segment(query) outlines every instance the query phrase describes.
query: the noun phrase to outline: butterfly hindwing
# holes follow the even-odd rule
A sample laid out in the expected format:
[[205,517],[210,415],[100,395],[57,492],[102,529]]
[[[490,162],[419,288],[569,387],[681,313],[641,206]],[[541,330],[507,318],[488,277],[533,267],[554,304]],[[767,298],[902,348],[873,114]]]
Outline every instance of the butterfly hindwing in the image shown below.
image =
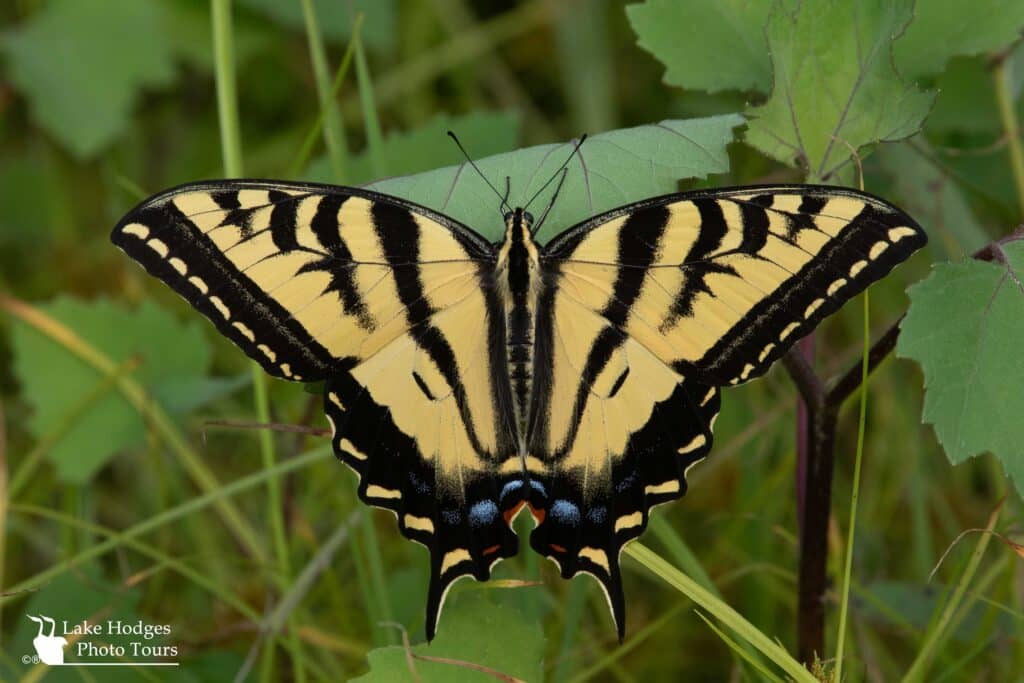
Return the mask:
[[226,181],[189,185],[157,195],[133,210],[114,230],[113,241],[207,316],[220,330],[274,376],[294,380],[326,380],[325,411],[333,427],[334,452],[360,475],[359,495],[366,503],[394,511],[403,534],[429,547],[433,566],[426,628],[432,636],[447,587],[464,574],[486,580],[493,562],[516,552],[517,542],[502,513],[521,502],[516,486],[501,495],[515,441],[508,411],[509,388],[492,348],[503,349],[504,322],[488,280],[493,259],[490,243],[450,220],[397,199],[349,188],[254,181]]
[[602,582],[621,635],[624,625],[618,555],[623,545],[644,531],[651,506],[680,497],[686,491],[686,469],[708,453],[719,404],[718,387],[753,379],[821,320],[924,244],[924,234],[910,218],[884,201],[853,191],[811,186],[782,186],[690,193],[669,196],[621,208],[563,232],[544,248],[541,258],[546,278],[537,313],[537,376],[530,423],[531,476],[543,482],[544,495],[533,495],[541,522],[530,537],[534,549],[557,562],[565,578],[586,571]]

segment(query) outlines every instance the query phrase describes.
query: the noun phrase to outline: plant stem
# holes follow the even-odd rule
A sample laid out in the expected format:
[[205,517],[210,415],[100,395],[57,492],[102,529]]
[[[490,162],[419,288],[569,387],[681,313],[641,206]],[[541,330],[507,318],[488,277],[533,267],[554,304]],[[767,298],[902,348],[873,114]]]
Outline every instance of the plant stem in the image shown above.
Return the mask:
[[993,71],[995,90],[999,111],[1007,141],[1007,145],[1017,194],[1020,218],[1024,218],[1024,150],[1022,150],[1020,125],[1017,119],[1013,98],[1010,93],[1009,82],[1008,60],[1004,58],[997,62]]
[[[215,58],[215,74],[223,166],[227,177],[241,177],[243,173],[242,148],[238,110],[231,10],[231,0],[211,0],[213,47]],[[271,476],[267,481],[269,519],[277,567],[278,582],[282,589],[288,585],[291,573],[279,479]],[[258,421],[266,423],[270,421],[266,374],[256,362],[250,362],[253,383],[255,407]],[[302,664],[301,645],[296,629],[291,628],[289,634],[293,678],[301,683],[307,679]],[[276,457],[272,434],[267,430],[260,430],[258,438],[264,471],[274,468]],[[272,669],[272,649],[268,648],[265,671]]]
[[382,177],[386,172],[383,156],[383,137],[376,106],[373,85],[361,37],[357,34],[353,36],[355,48],[355,63],[359,96],[372,171],[372,175],[376,178]]
[[[360,33],[364,15],[361,13],[356,16],[352,26],[352,36],[335,75],[330,91],[330,100],[335,106],[335,120],[333,124],[339,132],[338,136],[339,150],[342,154],[341,165],[343,169],[347,155],[347,148],[345,143],[343,122],[340,110],[337,105],[337,99],[354,55],[355,39]],[[314,123],[307,134],[298,152],[289,167],[288,176],[293,177],[299,175],[306,166],[316,141],[320,136],[327,117],[326,111],[321,107]],[[343,174],[335,174],[332,169],[332,180],[339,185],[344,179]]]
[[226,174],[230,177],[240,177],[242,173],[242,157],[237,100],[231,10],[231,0],[211,0],[211,7],[216,89],[223,163]]
[[852,570],[852,561],[856,529],[856,522],[861,474],[866,421],[870,344],[869,308],[869,293],[865,291],[863,297],[864,341],[863,346],[860,404],[859,408],[858,431],[852,490],[850,509],[850,517],[844,568],[835,661],[834,680],[838,682],[842,681],[842,672]]
[[[347,154],[343,126],[336,100],[336,88],[332,88],[327,65],[327,59],[315,10],[312,0],[301,0],[315,83],[320,105],[320,119],[323,123],[323,136],[331,166],[334,182],[341,183],[344,177],[345,161]],[[350,51],[358,39],[363,14],[356,18],[353,28]],[[347,54],[343,64],[343,70],[347,70]]]

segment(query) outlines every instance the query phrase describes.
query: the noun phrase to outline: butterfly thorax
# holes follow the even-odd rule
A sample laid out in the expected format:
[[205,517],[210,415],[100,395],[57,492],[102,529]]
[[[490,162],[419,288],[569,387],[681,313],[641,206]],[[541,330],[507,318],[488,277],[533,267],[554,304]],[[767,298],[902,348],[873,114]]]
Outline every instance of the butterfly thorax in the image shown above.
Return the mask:
[[496,263],[495,282],[504,305],[506,337],[506,355],[508,371],[512,386],[516,420],[520,428],[520,436],[525,432],[525,425],[532,384],[534,321],[540,281],[539,251],[532,238],[530,230],[533,220],[530,214],[520,208],[505,215],[506,227],[505,238],[500,246]]

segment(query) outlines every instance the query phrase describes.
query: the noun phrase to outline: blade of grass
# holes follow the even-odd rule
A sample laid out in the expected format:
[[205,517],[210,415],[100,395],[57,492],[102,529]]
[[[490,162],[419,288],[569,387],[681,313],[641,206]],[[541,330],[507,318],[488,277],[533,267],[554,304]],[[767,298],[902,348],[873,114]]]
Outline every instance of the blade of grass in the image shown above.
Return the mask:
[[236,86],[231,4],[231,0],[211,0],[211,13],[215,77],[222,155],[224,170],[228,177],[241,177],[243,168]]
[[656,538],[664,545],[665,549],[682,570],[719,599],[723,598],[703,566],[683,539],[669,523],[659,514],[652,514],[649,518],[648,527],[652,534]]
[[638,562],[656,576],[688,597],[753,646],[797,682],[816,683],[814,677],[794,658],[776,642],[760,631],[729,605],[720,600],[695,581],[675,568],[654,552],[636,541],[625,547],[625,554]]
[[[233,41],[233,26],[230,0],[211,0],[211,10],[215,75],[223,165],[227,177],[241,177],[243,173],[242,150],[238,109]],[[276,562],[282,588],[290,581],[290,565],[285,535],[279,478],[271,477],[267,481],[269,515]],[[251,361],[250,365],[253,381],[255,406],[258,420],[265,423],[270,421],[267,397],[266,375],[257,363]],[[289,633],[291,661],[294,680],[302,683],[306,680],[301,643],[293,623]],[[276,457],[272,436],[268,430],[260,430],[258,439],[265,471],[274,467]],[[273,648],[267,648],[264,671],[269,672],[272,668]]]
[[[167,414],[132,377],[123,376],[115,380],[120,392],[140,415],[153,426],[156,432],[166,443],[201,491],[208,494],[221,488],[221,483],[192,448]],[[117,375],[117,365],[107,356],[92,346],[63,324],[28,304],[0,293],[0,308],[28,324],[54,341],[103,375],[112,376]],[[264,562],[266,558],[265,550],[258,535],[231,500],[217,499],[215,505],[226,526],[245,550],[258,562]]]
[[902,679],[903,683],[917,683],[926,679],[926,675],[933,659],[940,646],[949,634],[949,626],[979,566],[982,558],[992,536],[991,532],[998,520],[1002,504],[1002,500],[990,514],[985,533],[981,534],[978,542],[960,578],[949,599],[945,604],[934,623],[925,634],[925,638],[911,666]]
[[722,630],[720,629],[699,610],[695,610],[696,613],[735,654],[740,657],[756,670],[765,680],[780,683],[785,682],[773,672],[766,668],[761,660],[751,656],[747,649],[742,645],[738,643]]
[[[354,56],[355,38],[360,33],[364,15],[360,12],[354,21],[352,31],[353,38],[349,40],[348,46],[334,77],[329,96],[330,101],[334,104],[337,117],[336,125],[341,134],[341,147],[344,153],[342,159],[342,167],[348,151],[344,144],[343,134],[344,130],[340,110],[337,105],[337,99],[351,63]],[[313,125],[308,132],[298,153],[289,166],[288,177],[297,177],[302,171],[308,162],[317,139],[320,135],[326,118],[326,111],[321,106]],[[337,174],[334,178],[335,182],[339,183],[343,182],[343,174]]]
[[[649,528],[655,537],[664,545],[666,550],[683,571],[690,576],[717,598],[722,599],[722,595],[686,542],[665,519],[662,515],[654,514],[649,519]],[[744,659],[754,659],[759,660],[759,656],[749,643],[744,642],[738,646],[745,650]]]
[[217,506],[230,497],[263,484],[270,478],[279,476],[330,458],[332,454],[330,446],[323,446],[281,462],[270,469],[264,469],[225,485],[221,485],[173,508],[165,510],[122,531],[104,541],[83,550],[44,570],[5,589],[6,595],[0,595],[0,605],[17,598],[17,594],[40,587],[54,578],[92,559],[122,546],[128,540],[163,526],[169,523],[210,506]]
[[856,530],[856,522],[865,435],[867,407],[867,397],[869,377],[869,356],[871,340],[869,317],[870,313],[870,303],[869,292],[865,291],[863,295],[863,345],[857,442],[850,508],[850,518],[845,557],[843,581],[842,586],[834,674],[834,681],[842,681],[842,670],[845,653],[845,643],[852,570],[852,561]]
[[361,37],[357,34],[353,36],[355,48],[355,64],[360,104],[373,176],[377,178],[383,177],[387,172],[383,156],[383,137],[375,101],[373,85]]
[[1008,151],[1014,179],[1020,215],[1024,218],[1024,149],[1021,142],[1021,133],[1013,97],[1010,91],[1010,79],[1011,75],[1008,68],[1009,60],[1004,58],[998,62],[993,70],[994,87],[1000,115],[1008,143]]
[[354,47],[358,44],[363,16],[360,12],[354,22],[349,47],[335,80],[335,86],[331,88],[328,73],[327,59],[315,10],[312,0],[301,0],[310,55],[320,107],[318,123],[322,123],[323,136],[335,182],[342,183],[344,175],[347,152],[343,126],[336,99],[337,91]]

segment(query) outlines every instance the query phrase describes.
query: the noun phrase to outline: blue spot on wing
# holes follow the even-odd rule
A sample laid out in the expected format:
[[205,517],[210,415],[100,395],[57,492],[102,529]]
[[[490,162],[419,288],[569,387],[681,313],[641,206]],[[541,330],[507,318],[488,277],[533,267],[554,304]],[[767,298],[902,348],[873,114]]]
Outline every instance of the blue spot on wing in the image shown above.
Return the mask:
[[506,483],[503,487],[499,497],[500,500],[504,500],[510,495],[523,487],[523,480],[514,480]]
[[578,507],[569,501],[564,499],[558,499],[552,503],[549,509],[549,514],[559,523],[571,526],[577,526],[580,520],[580,512]]
[[421,494],[430,494],[431,489],[429,484],[418,477],[416,473],[409,471],[408,477],[411,484],[416,491]]
[[442,510],[442,516],[446,524],[454,526],[461,523],[461,515],[458,510],[451,509],[451,510]]
[[595,524],[603,524],[607,517],[607,509],[603,506],[598,506],[588,510],[587,517],[589,521]]
[[492,500],[483,500],[474,504],[469,511],[469,524],[475,528],[486,526],[493,522],[499,516],[499,511],[497,506]]

